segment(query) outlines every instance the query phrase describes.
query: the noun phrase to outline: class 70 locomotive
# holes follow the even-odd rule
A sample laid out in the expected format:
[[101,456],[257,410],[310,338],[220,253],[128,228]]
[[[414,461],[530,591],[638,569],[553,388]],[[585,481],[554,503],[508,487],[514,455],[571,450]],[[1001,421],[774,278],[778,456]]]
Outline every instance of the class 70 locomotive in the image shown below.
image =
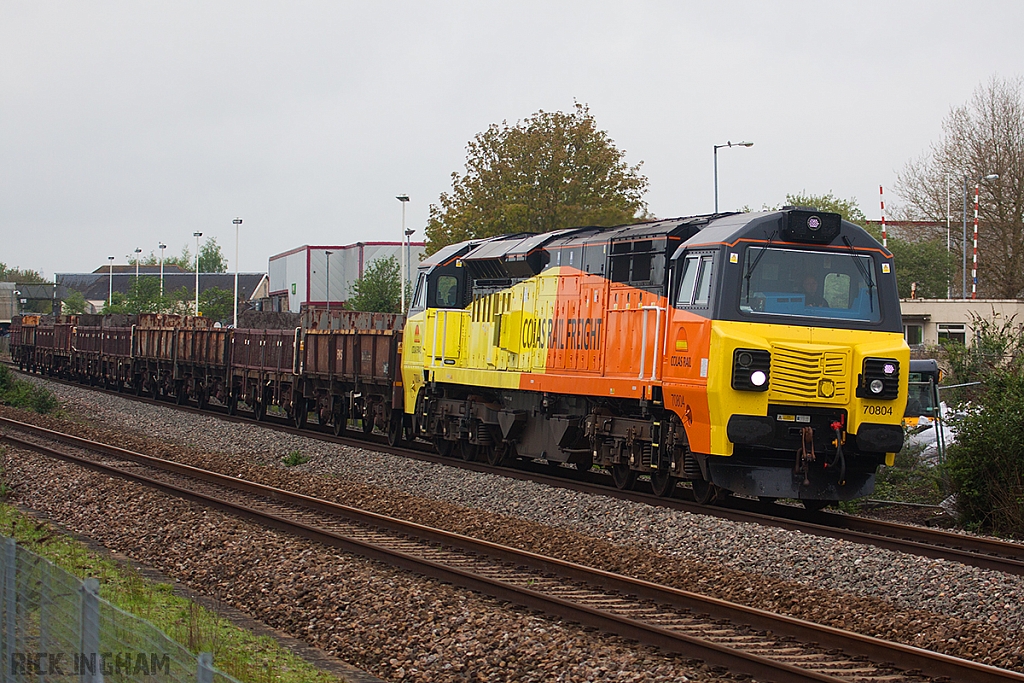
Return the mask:
[[904,442],[901,421],[907,398],[909,349],[903,337],[892,255],[865,231],[836,214],[788,206],[780,211],[710,215],[648,222],[614,228],[580,228],[466,241],[443,248],[422,262],[402,340],[401,377],[405,418],[417,436],[432,440],[440,452],[500,462],[517,456],[606,468],[619,488],[630,488],[638,476],[647,475],[656,494],[671,495],[680,481],[690,481],[697,500],[708,503],[732,492],[769,499],[794,498],[814,507],[871,493],[878,465],[891,463]]

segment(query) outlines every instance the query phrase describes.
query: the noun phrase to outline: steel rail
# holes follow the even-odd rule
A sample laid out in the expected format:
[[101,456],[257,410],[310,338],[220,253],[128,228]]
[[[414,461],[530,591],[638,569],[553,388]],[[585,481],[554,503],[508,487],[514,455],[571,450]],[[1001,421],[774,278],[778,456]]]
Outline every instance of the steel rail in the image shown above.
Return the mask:
[[[496,467],[480,462],[469,462],[408,446],[389,446],[383,437],[371,434],[358,435],[350,429],[347,436],[336,437],[324,428],[311,425],[305,429],[298,429],[278,419],[255,421],[245,416],[230,415],[214,406],[213,411],[95,387],[86,387],[154,405],[205,415],[216,415],[222,419],[241,424],[257,424],[269,429],[320,440],[365,448],[369,445],[378,451],[475,471],[546,484],[550,486],[742,522],[766,525],[937,559],[943,559],[981,568],[1024,576],[1024,544],[848,515],[821,512],[813,513],[796,507],[773,505],[771,511],[754,501],[732,497],[725,505],[707,506],[679,498],[662,498],[636,490],[622,491],[603,483],[608,477],[599,473],[581,473],[565,468],[558,468],[561,476],[553,476],[551,467],[524,461],[517,462],[516,467]],[[82,384],[47,376],[46,380],[83,388]]]
[[[488,557],[516,566],[522,565],[663,605],[668,605],[765,630],[884,662],[895,662],[899,669],[916,669],[933,676],[947,676],[955,681],[1024,682],[1023,674],[841,630],[708,597],[416,524],[122,449],[0,417],[0,422],[8,427],[81,448],[306,509],[354,520],[359,523]],[[114,476],[131,479],[187,499],[252,519],[269,527],[346,550],[552,614],[577,621],[669,650],[756,676],[783,681],[835,681],[847,679],[804,669],[706,641],[647,623],[577,603],[366,542],[180,486],[53,449],[3,433],[3,440]]]

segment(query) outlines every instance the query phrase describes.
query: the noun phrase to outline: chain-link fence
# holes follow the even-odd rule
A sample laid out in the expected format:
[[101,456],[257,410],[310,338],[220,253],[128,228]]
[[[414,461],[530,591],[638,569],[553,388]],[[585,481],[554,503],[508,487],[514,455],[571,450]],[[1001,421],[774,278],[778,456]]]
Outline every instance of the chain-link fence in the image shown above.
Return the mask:
[[235,679],[213,669],[211,653],[194,655],[149,623],[125,612],[99,597],[98,579],[81,580],[45,559],[17,545],[14,539],[0,535],[0,651],[4,668],[0,680],[21,683],[44,683],[62,681],[77,681],[81,683],[119,682],[170,683],[238,683]]

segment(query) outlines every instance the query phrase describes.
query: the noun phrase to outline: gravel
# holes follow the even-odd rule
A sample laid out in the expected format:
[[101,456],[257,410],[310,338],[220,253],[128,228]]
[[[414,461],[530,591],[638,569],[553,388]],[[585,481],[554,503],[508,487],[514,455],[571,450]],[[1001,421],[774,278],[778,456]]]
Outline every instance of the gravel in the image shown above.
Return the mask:
[[[1024,578],[795,532],[668,510],[447,467],[223,421],[213,417],[187,414],[73,387],[52,385],[71,419],[111,433],[126,445],[200,464],[427,523],[576,560],[753,605],[1024,671],[1024,649],[1019,635],[1024,629]],[[280,460],[295,450],[310,458],[306,464],[286,469]],[[154,436],[152,443],[132,434]]]

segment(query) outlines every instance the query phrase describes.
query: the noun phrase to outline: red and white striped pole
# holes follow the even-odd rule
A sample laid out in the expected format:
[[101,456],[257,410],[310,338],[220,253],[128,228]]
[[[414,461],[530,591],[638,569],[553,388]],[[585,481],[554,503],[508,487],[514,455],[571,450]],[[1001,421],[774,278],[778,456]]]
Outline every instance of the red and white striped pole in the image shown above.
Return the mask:
[[881,217],[882,241],[883,247],[887,247],[887,235],[885,215],[885,210],[883,188],[881,184],[879,188],[880,195]]
[[973,235],[973,250],[972,273],[972,299],[977,299],[977,272],[978,250],[978,228],[979,206],[979,200],[980,182],[977,182],[975,190],[974,212]]

